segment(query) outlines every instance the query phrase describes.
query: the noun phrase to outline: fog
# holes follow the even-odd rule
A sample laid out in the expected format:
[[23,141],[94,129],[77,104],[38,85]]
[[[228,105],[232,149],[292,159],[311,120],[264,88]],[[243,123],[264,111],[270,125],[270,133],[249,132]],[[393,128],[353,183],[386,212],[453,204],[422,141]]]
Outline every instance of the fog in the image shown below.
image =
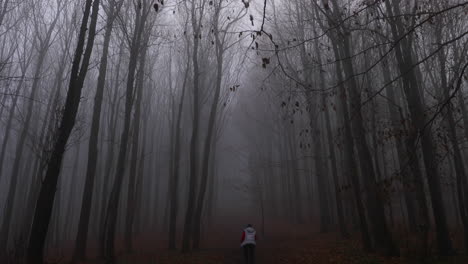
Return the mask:
[[[468,117],[466,101],[468,93],[468,2],[460,0],[0,0],[0,263],[166,263],[158,257],[167,255],[168,263],[240,263],[239,237],[250,223],[258,232],[258,263],[294,263],[294,257],[309,251],[316,259],[304,263],[351,263],[344,259],[350,254],[336,252],[360,251],[361,263],[375,257],[383,262],[393,259],[396,263],[426,263],[435,258],[464,263],[468,249]],[[337,254],[345,254],[340,262],[333,262]],[[285,244],[298,251],[283,252]],[[324,247],[326,254],[313,248]]]

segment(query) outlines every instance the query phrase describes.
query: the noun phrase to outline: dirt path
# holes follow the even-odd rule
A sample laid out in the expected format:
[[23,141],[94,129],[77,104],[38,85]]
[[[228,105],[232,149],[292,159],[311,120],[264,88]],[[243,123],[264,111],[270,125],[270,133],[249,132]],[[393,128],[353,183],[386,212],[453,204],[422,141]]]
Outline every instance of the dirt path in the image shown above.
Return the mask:
[[[379,255],[374,255],[363,252],[360,243],[356,240],[340,240],[334,235],[315,234],[302,238],[295,237],[287,240],[283,239],[267,239],[258,241],[256,249],[256,264],[412,264],[416,262],[406,257],[398,258],[389,258]],[[203,249],[186,254],[182,254],[178,251],[156,250],[141,252],[130,255],[118,255],[116,264],[131,264],[135,263],[140,264],[243,264],[243,257],[241,247],[234,245],[231,247]],[[444,263],[436,259],[430,261],[429,263],[440,263],[455,264],[468,263],[467,256],[457,256],[450,259],[444,259]],[[85,264],[103,264],[102,261],[90,261]]]
[[236,249],[238,250],[227,251],[225,255],[223,264],[242,264],[243,262],[242,255],[241,255],[242,253],[240,249]]

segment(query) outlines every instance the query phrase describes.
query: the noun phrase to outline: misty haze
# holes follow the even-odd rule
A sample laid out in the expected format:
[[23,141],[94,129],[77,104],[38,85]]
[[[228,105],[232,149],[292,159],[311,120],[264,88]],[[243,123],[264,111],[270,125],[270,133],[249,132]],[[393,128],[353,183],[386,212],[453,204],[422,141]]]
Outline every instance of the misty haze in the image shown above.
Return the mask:
[[259,264],[294,263],[313,264],[468,263],[468,0],[0,0],[0,263],[181,264]]

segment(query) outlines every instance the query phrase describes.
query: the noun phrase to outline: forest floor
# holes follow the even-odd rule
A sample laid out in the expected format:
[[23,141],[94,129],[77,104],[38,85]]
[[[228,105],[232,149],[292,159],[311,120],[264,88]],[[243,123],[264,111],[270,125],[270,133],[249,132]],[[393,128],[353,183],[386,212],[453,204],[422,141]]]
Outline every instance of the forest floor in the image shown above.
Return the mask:
[[[358,240],[339,240],[336,235],[326,235],[318,234],[305,238],[285,239],[281,240],[277,239],[271,239],[267,241],[259,240],[256,252],[256,264],[291,264],[295,263],[302,264],[409,264],[417,263],[434,264],[468,264],[468,256],[457,256],[449,258],[444,258],[432,257],[424,261],[418,260],[417,257],[407,257],[390,258],[375,254],[369,254],[364,252]],[[215,264],[243,264],[242,253],[241,248],[212,248],[200,250],[187,254],[182,254],[178,252],[171,252],[163,250],[159,250],[155,252],[142,252],[130,255],[120,254],[118,257],[118,264]],[[85,264],[102,264],[98,261],[90,261]]]

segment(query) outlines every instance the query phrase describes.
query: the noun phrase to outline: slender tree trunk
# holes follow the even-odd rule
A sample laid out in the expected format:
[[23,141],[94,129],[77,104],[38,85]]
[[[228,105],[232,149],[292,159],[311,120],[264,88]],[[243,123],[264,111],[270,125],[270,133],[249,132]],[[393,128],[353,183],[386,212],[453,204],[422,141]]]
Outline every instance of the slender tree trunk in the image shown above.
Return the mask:
[[[334,186],[338,224],[340,229],[340,233],[343,238],[349,238],[350,236],[347,230],[346,223],[344,219],[343,207],[342,200],[340,195],[340,191],[338,173],[337,164],[337,160],[333,143],[333,136],[331,127],[330,114],[330,110],[327,106],[326,94],[322,94],[322,103],[325,108],[324,112],[325,116],[325,122],[327,138],[328,146],[328,151],[330,156],[331,168],[334,184]],[[320,83],[321,87],[325,88],[325,80],[324,75],[321,69],[319,69],[320,73]],[[320,65],[322,64],[320,55],[317,47],[317,57]]]
[[60,95],[60,91],[62,87],[62,81],[65,70],[66,57],[66,53],[64,53],[56,76],[53,92],[49,98],[48,105],[45,116],[45,121],[42,125],[39,140],[40,147],[42,148],[40,157],[36,159],[33,169],[32,177],[30,185],[30,189],[27,196],[27,204],[24,219],[23,217],[22,229],[23,237],[28,241],[33,216],[35,203],[38,195],[47,161],[49,158],[49,144],[53,135],[49,132],[54,129],[56,115],[54,115],[58,107]]
[[136,225],[134,229],[138,232],[142,232],[142,228],[148,223],[141,220],[143,219],[150,218],[142,214],[148,209],[144,207],[145,203],[143,203],[143,197],[147,198],[143,195],[144,191],[143,185],[145,173],[145,163],[147,147],[146,142],[147,142],[148,130],[147,128],[148,124],[148,117],[143,119],[142,132],[143,130],[143,138],[141,141],[140,158],[138,162],[138,168],[136,174],[137,174],[136,189],[137,190],[135,200],[136,207],[135,208],[136,213],[135,214],[135,218],[134,223],[135,221]]
[[[124,44],[122,40],[119,51],[119,57],[116,69],[114,85],[113,84],[114,89],[113,100],[109,107],[111,110],[110,118],[108,126],[109,136],[109,144],[107,149],[102,188],[102,194],[100,200],[100,211],[97,222],[99,230],[104,230],[105,217],[106,211],[105,211],[108,199],[108,193],[110,190],[112,168],[116,143],[117,131],[118,119],[119,115],[118,114],[120,107],[120,100],[118,97],[119,94],[118,89],[120,70],[123,55],[123,50]],[[99,251],[101,255],[104,254],[104,241],[103,232],[99,232],[99,245],[100,249]]]
[[[423,156],[429,188],[437,234],[438,247],[440,255],[453,255],[453,250],[452,242],[450,238],[445,209],[443,202],[441,186],[438,171],[438,165],[435,153],[435,147],[430,131],[426,131],[426,118],[424,114],[424,107],[416,75],[413,68],[412,48],[408,39],[403,39],[397,43],[394,49],[399,67],[399,70],[402,75],[404,92],[405,92],[407,103],[414,128],[414,136],[420,138]],[[405,32],[404,27],[398,17],[389,22],[394,40],[399,38]],[[395,14],[400,14],[398,3],[385,1],[386,6],[391,18]],[[415,151],[418,146],[413,146]]]
[[41,41],[36,67],[34,74],[34,78],[29,96],[30,102],[27,107],[24,127],[22,128],[20,136],[17,142],[15,159],[13,163],[12,176],[8,190],[4,220],[0,229],[0,251],[6,248],[8,240],[11,220],[14,206],[17,189],[17,184],[20,177],[20,168],[24,149],[31,124],[35,99],[39,88],[43,66],[49,47],[49,43],[51,39],[52,33],[58,20],[58,14],[57,14],[54,21],[49,27],[44,41]]
[[[396,132],[405,127],[400,127],[403,121],[401,115],[402,117],[401,109],[398,108],[398,101],[393,87],[391,84],[386,90],[386,95],[389,99],[388,104],[388,108],[392,125],[393,132],[395,133],[395,144],[399,167],[399,173],[402,177],[403,193],[405,205],[408,217],[409,227],[413,232],[417,230],[417,223],[422,226],[427,226],[428,222],[428,212],[424,189],[424,182],[416,157],[410,155],[412,150],[406,149],[403,136]],[[389,65],[387,60],[384,60],[382,64],[382,70],[385,83],[391,83],[391,78],[388,69]],[[418,222],[415,213],[420,210],[420,216]],[[411,193],[411,189],[415,188],[416,196]],[[414,203],[415,199],[418,203],[419,209],[416,208]],[[408,171],[407,166],[412,170]]]
[[388,255],[398,255],[399,253],[386,224],[385,213],[382,201],[374,175],[375,172],[366,138],[364,123],[361,110],[361,96],[356,82],[353,63],[351,53],[351,33],[341,21],[341,15],[338,4],[336,0],[332,0],[333,8],[333,14],[328,13],[339,20],[337,22],[329,18],[329,24],[332,28],[339,23],[337,27],[338,35],[342,39],[341,46],[341,55],[337,58],[346,58],[342,62],[347,81],[349,85],[350,106],[352,117],[352,127],[354,139],[356,142],[356,147],[364,185],[367,193],[367,199],[368,215],[371,222],[372,233],[377,247],[385,250]]
[[296,136],[296,130],[294,125],[292,125],[292,130],[289,136],[289,144],[291,156],[292,172],[291,178],[292,182],[292,190],[291,195],[292,206],[294,209],[294,215],[295,223],[301,224],[303,220],[302,218],[301,185],[300,180],[299,161],[298,163]]
[[97,166],[98,162],[98,155],[99,151],[98,146],[98,139],[101,120],[101,113],[107,70],[108,58],[109,50],[114,20],[123,2],[117,3],[110,1],[109,11],[106,24],[106,29],[104,38],[103,49],[100,64],[99,73],[94,103],[93,114],[88,149],[88,154],[87,167],[84,188],[82,196],[81,207],[76,240],[74,256],[73,261],[84,260],[86,256],[86,249],[91,209],[91,205],[94,193],[93,194]]
[[[73,209],[75,206],[75,204],[77,184],[79,180],[78,176],[80,161],[81,145],[79,141],[76,147],[76,151],[74,159],[71,173],[71,177],[69,187],[69,194],[61,192],[61,196],[65,195],[69,196],[67,200],[68,204],[66,208],[66,212],[64,216],[65,218],[65,223],[72,225],[74,224]],[[72,233],[71,232],[70,228],[66,228],[63,232],[65,236],[68,232]],[[58,185],[59,187],[61,182],[60,181]],[[59,205],[54,206],[59,208]],[[60,200],[57,198],[57,202]]]
[[[31,264],[43,263],[43,250],[52,211],[55,196],[55,192],[66,145],[74,125],[81,97],[81,92],[88,68],[94,42],[99,6],[99,0],[87,0],[85,6],[83,18],[80,29],[70,80],[69,88],[63,113],[53,150],[47,167],[47,171],[41,187],[36,205],[35,211],[27,253],[27,262]],[[85,49],[85,40],[87,29],[88,31],[88,39]],[[88,22],[91,16],[91,20],[88,30]],[[92,4],[92,13],[90,16],[91,8]]]
[[128,189],[127,194],[127,209],[125,221],[125,231],[124,235],[125,245],[125,250],[129,253],[133,251],[133,245],[132,240],[135,211],[136,206],[135,201],[136,186],[138,158],[138,152],[139,144],[141,112],[144,83],[144,79],[146,59],[147,47],[150,33],[146,32],[140,57],[139,69],[137,74],[136,97],[136,102],[133,121],[133,126],[132,149],[130,165]]
[[[347,94],[345,89],[342,66],[340,62],[336,62],[335,67],[339,90],[338,96],[340,105],[339,109],[343,117],[344,133],[343,146],[344,144],[344,170],[349,173],[349,177],[345,177],[350,179],[353,187],[352,189],[355,199],[359,222],[360,229],[364,248],[367,251],[372,251],[373,248],[369,231],[369,226],[365,212],[364,203],[361,191],[361,186],[358,171],[358,167],[354,155],[354,148],[353,133],[351,127],[351,121],[348,110],[347,99]],[[341,48],[334,33],[329,33],[327,34],[331,42],[335,59],[338,60],[343,57],[340,53]],[[318,20],[323,30],[327,30],[325,26]],[[328,24],[332,27],[333,23],[329,18]],[[316,8],[317,18],[318,16],[318,11]]]
[[[366,133],[361,112],[361,97],[357,87],[356,81],[354,78],[354,71],[351,59],[345,59],[343,65],[349,82],[350,106],[353,117],[352,125],[356,142],[357,152],[358,153],[363,180],[367,193],[367,201],[369,217],[371,220],[372,233],[376,242],[376,246],[386,250],[388,255],[399,255],[398,250],[392,238],[386,222],[384,208],[383,204],[374,175],[375,171],[372,164],[372,157],[367,142],[365,134]],[[351,58],[350,45],[350,33],[345,31],[343,38],[343,58]]]
[[198,149],[200,113],[200,77],[199,60],[198,56],[199,52],[199,37],[201,33],[201,26],[196,15],[196,8],[195,1],[192,1],[191,10],[191,16],[194,38],[193,37],[194,44],[192,56],[193,70],[193,79],[194,83],[193,92],[193,115],[192,130],[190,148],[190,174],[188,186],[187,207],[185,218],[182,245],[182,252],[188,252],[190,249],[193,232],[194,222],[193,224],[196,202],[196,190],[199,172],[198,174],[199,167],[198,160]]
[[[356,206],[364,248],[368,251],[372,251],[372,246],[369,231],[369,229],[364,207],[363,198],[361,194],[361,188],[356,161],[354,155],[354,145],[352,132],[350,123],[351,123],[348,111],[348,108],[346,100],[347,96],[344,85],[343,80],[341,64],[336,62],[336,72],[338,79],[339,87],[340,91],[338,97],[340,101],[340,110],[343,116],[344,132],[344,151],[345,171],[348,171],[353,187],[353,191],[355,198]],[[338,46],[332,39],[332,43],[334,54],[337,59],[341,58],[338,50]]]
[[[438,58],[440,68],[440,72],[441,88],[440,86],[441,94],[446,102],[448,100],[448,105],[446,110],[448,127],[448,136],[453,149],[453,159],[455,168],[458,203],[458,207],[464,230],[465,251],[468,252],[468,209],[466,202],[466,197],[468,194],[468,190],[467,177],[461,150],[457,138],[456,123],[453,110],[454,104],[449,101],[451,100],[450,93],[450,87],[447,79],[446,58],[445,50],[443,48],[438,54],[437,58]],[[440,24],[436,31],[437,42],[442,46],[442,29]],[[445,102],[441,102],[442,105]]]
[[188,78],[190,67],[189,60],[187,60],[186,70],[184,76],[184,80],[182,86],[182,90],[177,113],[176,129],[175,134],[174,155],[172,158],[174,159],[172,173],[170,181],[170,205],[169,228],[169,249],[173,250],[176,249],[176,238],[177,216],[179,204],[178,205],[179,194],[178,190],[179,184],[181,152],[181,128],[183,109]]
[[[207,207],[206,211],[207,223],[209,227],[213,222],[214,211],[216,202],[216,194],[215,196],[216,182],[217,179],[216,174],[216,164],[215,159],[217,151],[216,144],[214,144],[213,149],[211,152],[209,174],[209,181],[207,199]],[[203,225],[201,225],[202,229]]]
[[141,45],[141,40],[144,27],[145,27],[148,11],[136,7],[137,16],[136,16],[134,32],[130,47],[130,59],[128,69],[126,93],[126,99],[124,119],[123,130],[121,135],[120,146],[114,181],[108,201],[102,234],[104,249],[104,254],[107,263],[115,263],[115,249],[114,244],[120,197],[125,170],[127,157],[127,152],[129,137],[131,117],[133,102],[135,76]]
[[216,80],[215,89],[208,122],[208,129],[204,143],[200,187],[197,199],[194,218],[193,249],[200,249],[201,221],[205,201],[205,196],[208,182],[210,154],[212,149],[213,140],[213,136],[215,133],[216,121],[221,92],[222,79],[223,75],[224,51],[224,44],[220,38],[218,28],[218,23],[220,8],[219,6],[215,15],[215,28],[214,32],[217,63]]
[[[10,137],[11,129],[13,122],[16,110],[18,100],[20,91],[23,87],[25,72],[24,72],[21,77],[13,96],[9,113],[6,125],[5,126],[5,133],[3,136],[2,145],[0,153],[0,181],[1,181],[3,174],[3,165],[5,157],[7,147]],[[1,251],[1,246],[0,249]]]

